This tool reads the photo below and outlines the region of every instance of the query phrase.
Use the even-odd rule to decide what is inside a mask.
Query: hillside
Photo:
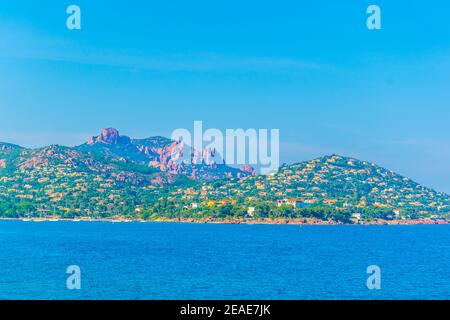
[[[66,217],[86,216],[93,217],[107,217],[119,215],[142,219],[162,217],[171,218],[269,218],[313,217],[324,220],[347,222],[356,217],[363,220],[380,219],[449,219],[450,197],[420,185],[410,179],[371,163],[337,155],[328,156],[295,164],[283,165],[277,173],[265,176],[257,176],[249,169],[236,169],[214,163],[192,164],[173,161],[177,156],[173,150],[179,143],[162,137],[136,139],[120,136],[117,130],[105,129],[99,136],[90,138],[87,143],[74,148],[58,146],[51,146],[38,149],[28,149],[0,142],[0,217],[46,216],[55,215]]]
[[[0,151],[0,214],[7,216],[30,214],[34,215],[54,213],[74,215],[76,213],[87,215],[94,212],[110,213],[120,213],[133,206],[136,193],[140,188],[159,187],[178,182],[180,177],[151,168],[120,160],[96,156],[70,148],[58,146],[51,146],[35,150],[25,149],[7,149]]]
[[[9,150],[18,150],[23,148],[19,146],[14,144],[0,142],[0,151]]]
[[[202,202],[208,199],[215,201],[219,204],[230,202],[234,205],[246,207],[267,204],[276,214],[281,215],[289,214],[293,210],[306,212],[319,208],[336,212],[358,213],[367,218],[403,218],[414,219],[420,217],[447,216],[450,209],[450,197],[446,194],[424,187],[405,177],[371,163],[337,155],[332,155],[313,160],[300,163],[282,166],[276,174],[265,176],[250,177],[203,183],[195,190],[189,190],[190,200]]]

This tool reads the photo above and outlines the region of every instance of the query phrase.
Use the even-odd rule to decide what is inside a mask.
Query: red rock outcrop
[[[129,137],[125,136],[120,136],[119,132],[117,129],[111,128],[106,128],[102,130],[102,132],[96,137],[94,136],[89,138],[87,142],[88,145],[92,145],[97,143],[112,144],[129,144],[131,141]]]

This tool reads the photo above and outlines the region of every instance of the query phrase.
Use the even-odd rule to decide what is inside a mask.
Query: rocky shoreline
[[[113,218],[93,219],[85,218],[73,219],[53,217],[49,217],[45,218],[0,218],[0,221],[12,221],[35,222],[56,222],[60,221],[79,222],[99,222],[122,223],[136,222],[151,223],[185,223],[208,224],[237,224],[260,225],[337,225],[443,225],[450,224],[450,221],[442,220],[423,219],[413,220],[381,220],[381,219],[370,221],[354,221],[351,223],[344,223],[333,221],[327,221],[311,218],[294,218],[290,219],[282,218],[250,219],[217,219],[211,218],[199,219],[189,218],[169,219],[161,218],[149,220],[136,220],[120,218]]]

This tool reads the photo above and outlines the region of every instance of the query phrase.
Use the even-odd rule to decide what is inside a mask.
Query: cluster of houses
[[[248,215],[252,216],[255,212],[254,202],[269,202],[279,207],[288,206],[298,209],[310,206],[323,205],[332,207],[338,210],[350,210],[354,212],[353,218],[357,220],[361,219],[361,210],[368,207],[392,209],[395,216],[400,216],[411,207],[421,212],[438,212],[449,209],[448,198],[429,189],[420,186],[405,178],[366,162],[336,156],[332,156],[303,163],[280,167],[279,172],[263,176],[251,176],[240,179],[231,179],[216,181],[206,181],[196,186],[179,187],[161,195],[160,190],[152,184],[140,189],[155,194],[162,200],[171,198],[177,206],[193,209],[200,209],[204,207],[220,207],[238,202],[246,206]],[[20,173],[12,176],[0,176],[0,196],[5,198],[10,197],[44,203],[51,203],[50,207],[56,206],[63,211],[70,209],[63,204],[68,193],[73,197],[84,195],[88,192],[92,193],[90,201],[99,205],[112,202],[123,195],[121,189],[116,185],[117,181],[111,177],[93,176],[81,171],[74,171],[68,163],[35,168],[25,176]],[[136,204],[136,212],[143,210],[140,204]],[[44,206],[40,206],[44,210],[50,210]],[[139,188],[131,185],[131,189]]]
[[[398,175],[369,163],[338,156],[333,156],[303,163],[280,167],[278,172],[266,176],[248,177],[238,180],[231,179],[218,184],[205,182],[200,188],[180,189],[174,192],[172,196],[187,200],[191,199],[197,208],[207,203],[208,206],[221,206],[236,199],[244,199],[244,203],[251,203],[255,201],[275,202],[278,206],[290,206],[298,209],[310,206],[319,205],[331,206],[337,210],[349,210],[354,212],[354,219],[359,220],[361,216],[360,212],[367,207],[392,209],[393,216],[397,217],[412,208],[424,213],[449,209],[448,203],[441,199],[439,194],[429,189],[419,186],[407,178]]]

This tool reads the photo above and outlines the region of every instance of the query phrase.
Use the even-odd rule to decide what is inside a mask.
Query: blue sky
[[[378,0],[314,1],[125,1],[30,1],[19,0],[0,2],[0,140],[33,147],[55,143],[67,145],[79,144],[105,127],[111,126],[132,137],[170,134],[175,128],[191,128],[194,120],[202,120],[206,128],[280,128],[282,162],[295,162],[333,153],[337,153],[375,162],[437,190],[450,192],[450,134],[448,122],[450,118],[450,29],[448,25],[450,6],[449,1],[382,1]],[[382,12],[382,30],[371,31],[366,28],[366,8],[371,4],[380,5]],[[69,31],[66,27],[66,6],[78,4],[82,11],[82,30]]]

